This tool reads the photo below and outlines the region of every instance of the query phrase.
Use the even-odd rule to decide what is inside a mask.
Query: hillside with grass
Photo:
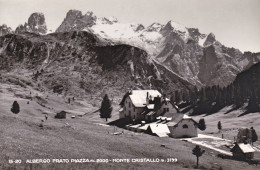
[[[91,168],[99,169],[140,169],[152,169],[156,168],[167,169],[193,169],[196,165],[196,157],[192,154],[192,150],[196,145],[172,138],[160,138],[142,133],[137,133],[106,125],[105,119],[99,118],[99,113],[95,112],[99,107],[102,101],[97,101],[96,106],[89,100],[82,98],[77,98],[69,103],[67,99],[62,96],[52,92],[41,92],[34,89],[33,84],[21,86],[10,82],[6,83],[1,82],[0,97],[0,109],[0,148],[1,152],[0,157],[0,169],[87,169]],[[173,158],[177,158],[178,162],[144,163],[93,163],[69,164],[63,163],[41,164],[25,164],[26,159],[37,159],[101,159],[156,158],[162,159]],[[245,162],[240,162],[233,160],[227,160],[217,157],[218,153],[206,148],[202,148],[207,151],[200,159],[199,169],[238,169],[242,168],[247,169],[258,169],[253,165],[249,165]],[[20,111],[17,115],[10,111],[13,101],[17,101],[20,107]],[[55,114],[64,109],[67,113],[67,119],[54,119]],[[118,119],[117,104],[114,100],[113,103],[114,110],[112,113],[112,117],[109,122]],[[8,159],[21,159],[23,163],[18,165],[8,163]],[[113,135],[114,132],[123,132],[123,135]],[[48,118],[45,122],[45,114],[48,114]],[[236,122],[240,124],[242,120]],[[223,127],[227,126],[224,122]]]

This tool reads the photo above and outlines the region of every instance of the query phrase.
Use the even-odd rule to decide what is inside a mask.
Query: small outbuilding
[[[250,160],[254,158],[254,154],[255,150],[252,146],[253,145],[241,143],[235,143],[235,145],[231,150],[231,151],[233,154],[233,158],[240,160]]]
[[[198,125],[199,124],[190,117],[184,114],[178,114],[172,121],[168,123],[168,127],[170,131],[170,132],[169,136],[172,137],[176,138],[193,137],[197,137],[198,135],[197,129]]]
[[[55,115],[55,118],[60,119],[66,119],[66,116],[67,112],[66,111],[62,111],[58,113]]]

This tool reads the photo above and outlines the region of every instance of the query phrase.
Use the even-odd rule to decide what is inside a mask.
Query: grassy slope
[[[74,119],[69,118],[71,115],[87,113],[95,110],[98,108],[88,104],[90,102],[78,99],[74,103],[70,104],[66,103],[64,97],[49,93],[41,93],[28,86],[25,88],[15,85],[7,84],[1,84],[0,93],[0,169],[33,169],[84,169],[88,168],[107,169],[153,169],[157,168],[166,169],[174,169],[193,168],[197,160],[191,151],[194,146],[193,144],[170,138],[160,138],[152,136],[146,134],[134,133],[124,130],[124,135],[116,136],[111,135],[115,128],[97,125],[96,123],[105,123],[104,120],[100,119],[97,113],[92,113],[82,117]],[[8,159],[21,159],[24,161],[27,159],[36,159],[38,158],[58,159],[85,158],[93,159],[100,158],[178,158],[178,163],[110,163],[62,164],[38,164],[28,165],[23,164],[18,166],[11,165],[7,163]],[[201,168],[210,169],[217,169],[221,167],[224,169],[255,169],[255,166],[249,165],[247,163],[230,160],[226,160],[216,157],[217,152],[204,148],[206,152],[200,159]],[[75,110],[78,112],[69,114],[66,120],[60,120],[54,119],[54,114],[61,110]],[[20,104],[21,112],[16,115],[11,113],[10,108],[15,99]],[[39,127],[44,116],[42,112],[49,112],[49,117],[47,121],[43,123],[44,127]],[[22,99],[29,95],[31,90],[33,99],[34,100]],[[116,109],[114,109],[114,116],[112,120],[117,118]],[[38,104],[45,100],[44,106]],[[166,148],[161,147],[160,144],[166,144]],[[41,100],[34,97],[38,94]],[[118,132],[124,129],[117,129]],[[29,105],[26,101],[30,101]]]
[[[200,131],[200,133],[206,134],[210,134],[219,137],[221,137],[223,133],[224,137],[224,138],[232,140],[237,136],[238,130],[239,128],[244,127],[249,128],[254,127],[254,128],[259,137],[260,135],[260,116],[259,112],[257,113],[251,113],[244,116],[239,117],[237,117],[245,111],[241,110],[235,110],[228,113],[226,113],[232,109],[232,107],[230,106],[224,108],[217,113],[211,115],[205,116],[206,115],[194,116],[195,121],[196,119],[198,122],[200,118],[204,118],[206,123],[207,127],[205,131]],[[218,121],[221,121],[222,126],[222,130],[220,134],[218,130],[217,125]],[[256,142],[255,143],[255,144],[260,146],[260,140]]]

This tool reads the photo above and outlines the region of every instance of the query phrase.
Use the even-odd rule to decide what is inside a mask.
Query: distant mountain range
[[[162,79],[163,73],[167,72],[168,77],[173,76],[179,80],[188,84],[199,87],[216,85],[225,86],[231,83],[235,78],[237,74],[256,63],[260,61],[260,53],[242,52],[237,49],[224,46],[217,40],[213,33],[207,35],[200,33],[198,29],[194,28],[188,28],[174,21],[170,21],[164,25],[159,23],[154,23],[146,28],[142,24],[130,23],[120,23],[115,17],[105,18],[98,18],[91,11],[83,15],[81,11],[75,10],[70,10],[60,25],[53,34],[46,35],[48,32],[43,13],[33,13],[29,18],[27,23],[18,26],[15,31],[4,25],[0,27],[1,42],[0,43],[0,56],[15,56],[21,59],[34,60],[36,56],[41,56],[41,60],[46,62],[48,57],[59,57],[72,55],[74,50],[75,56],[82,57],[85,52],[81,51],[82,49],[89,50],[81,44],[85,43],[81,36],[93,36],[99,42],[98,46],[102,46],[102,50],[107,49],[110,53],[112,49],[125,47],[129,48],[127,53],[133,49],[140,49],[144,55],[137,55],[137,60],[124,60],[124,52],[119,54],[124,64],[141,72],[133,76],[137,77],[142,75],[153,76],[157,75],[155,79],[161,80],[166,83],[177,80],[170,80]],[[150,60],[147,64],[151,62],[155,70],[162,69],[158,71],[148,75],[144,68],[138,68],[138,60]],[[117,54],[109,54],[111,62],[106,59],[106,63],[109,62],[109,67],[115,67],[118,63],[114,61],[118,59]],[[101,54],[103,59],[107,56],[94,50],[96,55]],[[73,37],[77,37],[80,35],[81,38],[74,39]],[[63,51],[64,46],[69,49]],[[40,35],[28,34],[35,33]],[[145,56],[148,59],[141,58]],[[85,30],[88,34],[83,33]],[[48,63],[52,60],[48,59]]]

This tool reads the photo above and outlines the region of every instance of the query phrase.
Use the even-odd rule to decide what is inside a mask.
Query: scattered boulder
[[[67,112],[63,111],[60,112],[55,115],[55,118],[60,119],[66,119],[66,116]]]

